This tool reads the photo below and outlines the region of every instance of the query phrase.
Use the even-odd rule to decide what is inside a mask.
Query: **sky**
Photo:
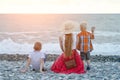
[[[88,13],[120,13],[120,0],[0,0],[0,12],[1,14],[14,13],[65,13],[63,14],[68,13],[66,14],[71,13],[83,13],[81,14]]]

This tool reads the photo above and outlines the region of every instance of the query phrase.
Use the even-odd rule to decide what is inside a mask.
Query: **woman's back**
[[[72,33],[72,38],[73,40],[72,45],[72,49],[76,49],[76,34]],[[64,47],[65,49],[64,43],[65,45],[65,35],[61,35],[63,36],[60,36],[62,40],[63,49]]]

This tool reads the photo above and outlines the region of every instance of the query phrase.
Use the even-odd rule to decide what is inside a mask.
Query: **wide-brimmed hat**
[[[75,25],[73,21],[68,21],[64,23],[63,26],[63,30],[64,34],[69,34],[73,32]]]

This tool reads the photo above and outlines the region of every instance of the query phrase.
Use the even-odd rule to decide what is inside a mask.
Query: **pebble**
[[[28,72],[24,73],[22,73],[18,70],[20,69],[22,64],[23,64],[23,61],[0,61],[0,80],[120,80],[120,63],[118,62],[91,62],[91,70],[86,72],[85,74],[73,74],[75,73],[69,74],[61,74],[55,73],[50,70],[51,64],[52,66],[53,61],[48,61],[45,63],[45,67],[46,67],[48,71],[47,72],[43,74],[38,72],[33,72],[35,71],[28,70]]]
[[[0,76],[0,80],[4,80],[4,77],[2,76]]]
[[[94,62],[100,62],[98,61],[105,62],[120,62],[120,55],[107,55],[109,56],[101,55],[91,55],[91,61]],[[28,55],[29,54],[0,54],[0,60],[4,60],[13,61],[26,60]],[[56,58],[60,55],[54,54],[47,54],[46,57],[46,61],[52,61],[56,60]]]

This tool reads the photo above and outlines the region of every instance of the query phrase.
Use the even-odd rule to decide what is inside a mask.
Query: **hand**
[[[20,72],[25,73],[27,70],[28,69],[21,69]]]
[[[94,26],[92,27],[91,28],[92,34],[94,32],[95,28]]]

